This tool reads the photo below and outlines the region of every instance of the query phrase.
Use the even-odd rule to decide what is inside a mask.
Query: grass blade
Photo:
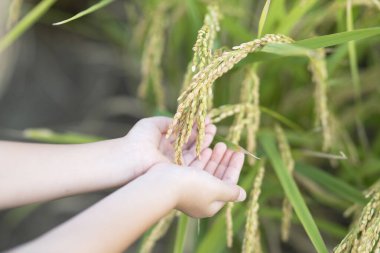
[[[174,248],[173,253],[183,253],[184,251],[184,247],[187,229],[188,221],[189,221],[189,217],[184,214],[181,214],[179,217],[176,235]]]
[[[30,27],[57,1],[55,0],[43,0],[37,5],[23,18],[15,25],[15,27],[10,30],[5,36],[0,39],[0,53],[6,49],[8,47],[17,39]]]
[[[49,129],[27,129],[22,132],[23,137],[29,140],[32,140],[45,143],[66,144],[77,144],[94,142],[102,140],[104,140],[104,138],[89,135],[74,133],[58,133],[54,132]]]
[[[304,47],[311,49],[315,49],[337,45],[348,42],[367,38],[378,35],[380,34],[380,27],[375,27],[371,28],[361,29],[356,30],[338,33],[321,36],[307,39],[298,41],[294,44],[299,46]]]
[[[350,66],[353,84],[354,86],[355,95],[358,99],[360,96],[361,91],[360,84],[359,72],[357,64],[357,57],[355,43],[354,41],[350,41],[349,43],[348,41],[348,49]],[[352,8],[352,4],[351,0],[347,0],[346,17],[347,31],[353,31],[353,25]]]
[[[263,8],[260,18],[258,28],[258,37],[259,39],[262,35],[263,28],[265,24],[266,19],[268,14],[268,12],[270,5],[271,1],[269,0],[267,0]]]
[[[281,22],[279,27],[277,30],[277,32],[285,34],[289,34],[297,22],[301,22],[300,21],[305,14],[319,1],[316,0],[310,0],[306,1],[302,1],[302,3],[296,3],[293,7],[291,11],[286,16],[286,22]]]
[[[327,190],[341,198],[353,203],[364,204],[367,202],[362,193],[351,186],[345,182],[335,177],[334,177],[323,171],[310,165],[303,164],[297,163],[295,169],[298,173],[308,178],[327,189]]]
[[[265,133],[260,136],[260,140],[269,159],[278,177],[287,197],[293,206],[294,210],[303,226],[310,239],[318,253],[329,253],[319,231],[311,214],[294,180],[290,175],[287,170],[282,160],[275,144],[274,137],[267,133]]]
[[[72,21],[80,18],[96,11],[106,6],[114,1],[115,0],[102,0],[97,3],[98,4],[93,5],[85,10],[78,13],[70,18],[67,19],[59,22],[53,23],[53,25],[61,25]]]

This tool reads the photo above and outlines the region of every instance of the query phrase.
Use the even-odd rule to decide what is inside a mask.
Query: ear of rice
[[[379,249],[380,229],[380,183],[377,183],[367,191],[366,197],[371,198],[364,208],[359,218],[354,225],[346,237],[342,241],[334,250],[334,253],[352,252],[363,253],[367,253],[378,252],[375,250]]]
[[[247,216],[247,220],[245,226],[245,231],[242,248],[242,253],[262,252],[262,248],[260,238],[259,223],[259,219],[258,215],[259,205],[258,200],[261,193],[261,187],[264,175],[265,170],[263,164],[259,170],[256,176],[254,181],[252,190],[250,194],[250,201]]]
[[[143,51],[141,72],[142,78],[141,82],[139,86],[138,93],[139,97],[146,99],[148,95],[149,88],[152,87],[152,91],[155,97],[156,102],[157,106],[161,109],[165,109],[164,100],[164,89],[162,83],[162,74],[161,61],[163,53],[164,47],[166,23],[166,16],[169,5],[165,3],[160,3],[152,15],[152,20],[149,28],[148,33],[144,47]]]
[[[151,253],[157,241],[163,237],[167,232],[169,228],[177,214],[177,211],[171,211],[168,215],[161,219],[154,227],[149,235],[145,240],[142,245],[140,249],[140,253]]]
[[[229,202],[227,205],[226,212],[226,231],[227,247],[232,248],[233,244],[233,226],[232,211],[234,204],[233,202]]]
[[[292,156],[291,153],[289,145],[283,130],[279,125],[275,125],[275,130],[280,151],[282,160],[283,160],[286,167],[289,173],[292,174],[294,170],[294,161]],[[281,225],[281,239],[284,241],[288,241],[292,215],[293,211],[292,212],[292,207],[288,199],[285,197],[283,201],[283,204],[282,209],[283,213]]]
[[[182,138],[182,140],[177,142],[175,150],[177,159],[175,161],[180,161],[179,157],[182,157],[182,147],[188,140],[187,136],[189,136],[188,129],[192,129],[188,125],[193,122],[188,120],[194,117],[196,122],[205,122],[204,113],[199,113],[200,106],[196,111],[191,110],[191,105],[196,99],[198,105],[202,105],[201,100],[206,98],[207,102],[207,89],[209,89],[217,79],[230,70],[236,64],[246,57],[250,53],[260,49],[269,43],[288,43],[292,40],[286,37],[287,36],[267,34],[263,38],[254,40],[250,42],[244,43],[236,47],[235,46],[233,51],[225,52],[220,56],[212,59],[208,65],[193,76],[192,81],[188,88],[182,93],[178,99],[179,104],[171,126],[170,127],[167,133],[167,137],[173,134],[177,135],[177,138]],[[235,131],[240,131],[241,126],[237,126]],[[202,135],[198,140],[203,139]],[[189,116],[188,114],[193,114],[193,116]]]
[[[323,143],[322,150],[327,151],[331,148],[332,142],[332,137],[331,128],[329,122],[329,112],[327,104],[327,81],[328,77],[324,49],[319,49],[314,51],[313,51],[311,55],[309,56],[310,60],[309,68],[312,74],[312,78],[315,85],[315,91],[314,95],[315,103],[315,111],[317,119],[318,125],[322,127]]]

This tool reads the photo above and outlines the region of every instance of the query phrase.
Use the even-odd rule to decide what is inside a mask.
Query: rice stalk
[[[6,28],[9,29],[17,22],[20,16],[21,8],[22,8],[23,0],[12,0],[9,6],[9,10],[8,12],[9,14],[6,25]]]
[[[157,106],[161,109],[165,109],[164,98],[164,89],[162,83],[162,72],[161,63],[164,47],[165,36],[166,22],[166,13],[169,7],[169,5],[165,3],[160,3],[157,7],[156,11],[152,15],[152,19],[151,24],[149,28],[148,33],[144,47],[143,51],[141,72],[142,78],[139,86],[138,93],[139,97],[143,99],[147,98],[150,85],[152,87],[156,102]]]
[[[207,91],[217,79],[234,67],[234,65],[244,59],[248,54],[259,50],[269,43],[289,43],[293,41],[284,35],[267,34],[263,38],[259,38],[232,48],[234,50],[225,52],[220,56],[212,59],[209,64],[194,75],[190,84],[186,90],[182,93],[178,99],[179,104],[171,126],[170,127],[167,133],[167,137],[174,135],[178,136],[175,145],[176,158],[175,162],[182,165],[182,146],[187,142],[190,135],[187,129],[191,129],[188,125],[194,121],[190,120],[195,117],[196,127],[200,129],[204,128],[205,120],[204,113],[199,113],[199,109],[204,108],[203,102],[207,100],[208,95]],[[205,137],[198,133],[196,146],[201,146],[201,140]],[[194,100],[197,106],[195,111],[191,109],[194,102]]]
[[[312,78],[315,85],[314,100],[315,98],[315,111],[318,124],[322,129],[322,135],[323,139],[322,150],[327,151],[331,148],[333,135],[331,129],[329,122],[329,112],[327,104],[327,83],[328,75],[326,65],[325,57],[325,53],[323,49],[319,49],[312,52],[309,57],[310,61],[309,68],[312,74]]]
[[[227,139],[232,143],[238,145],[241,138],[242,131],[246,128],[247,132],[247,146],[248,152],[253,153],[256,146],[256,134],[258,130],[260,117],[259,102],[259,79],[253,67],[251,69],[247,71],[244,79],[242,85],[240,97],[240,104],[235,105],[223,106],[214,110],[214,113],[220,111],[219,117],[213,120],[215,121],[236,114],[234,122],[230,127]],[[226,215],[226,224],[227,246],[232,248],[233,240],[233,220],[231,216],[232,215],[233,203],[229,203],[227,206]],[[255,158],[249,155],[249,161],[251,165],[254,162]]]
[[[259,170],[256,176],[254,181],[252,190],[250,194],[250,203],[248,208],[247,219],[245,226],[245,231],[242,248],[242,253],[252,253],[250,252],[261,253],[262,249],[260,238],[259,223],[259,219],[258,215],[259,205],[258,200],[261,193],[261,187],[264,175],[265,170],[263,164]]]
[[[275,130],[280,151],[282,160],[283,160],[289,174],[293,174],[294,168],[294,160],[291,153],[288,141],[287,140],[283,130],[279,125],[275,125]],[[285,197],[283,201],[282,210],[283,214],[281,224],[281,238],[284,242],[288,241],[289,237],[290,228],[291,224],[291,220],[293,212],[292,211],[292,207],[288,199],[288,198]]]
[[[342,241],[334,250],[334,253],[352,252],[355,253],[368,253],[375,252],[379,249],[380,229],[380,183],[376,182],[366,193],[366,198],[371,198],[364,208],[359,218],[353,227],[348,234]]]
[[[174,219],[178,214],[178,211],[171,211],[171,212],[159,221],[154,227],[149,235],[145,240],[142,245],[140,251],[140,253],[151,253],[157,241],[163,237],[167,232]]]

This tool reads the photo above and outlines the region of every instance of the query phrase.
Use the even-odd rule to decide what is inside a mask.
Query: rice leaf
[[[266,2],[263,8],[260,18],[258,28],[258,37],[260,38],[262,35],[263,28],[265,24],[266,19],[268,14],[269,7],[271,2],[270,0],[266,0]]]
[[[338,33],[321,36],[316,37],[298,41],[294,44],[296,45],[310,49],[314,49],[333,46],[348,42],[367,38],[375,36],[380,34],[380,27],[374,27],[372,28],[360,29],[356,30]]]
[[[283,162],[275,144],[275,141],[273,136],[267,133],[263,133],[259,138],[262,145],[278,177],[287,197],[291,203],[293,207],[295,212],[309,237],[311,241],[318,253],[327,253],[328,251],[319,231],[313,218],[298,188],[294,180],[288,172]]]
[[[325,172],[319,169],[307,164],[296,163],[295,170],[300,174],[310,179],[318,184],[322,186],[329,191],[339,197],[353,203],[364,204],[367,202],[362,193],[351,186],[345,182],[336,177],[332,176]]]
[[[72,21],[80,18],[87,15],[92,13],[106,6],[114,1],[115,0],[102,0],[97,3],[91,6],[85,10],[78,13],[70,18],[67,19],[59,22],[53,23],[53,25],[61,25]]]
[[[38,4],[24,17],[4,36],[0,39],[0,53],[3,51],[8,47],[16,40],[30,27],[57,1],[55,0],[43,0]]]
[[[296,23],[301,21],[303,16],[317,3],[320,1],[314,0],[309,0],[307,1],[302,1],[302,3],[295,3],[296,6],[292,8],[290,12],[286,15],[286,19],[280,23],[280,27],[277,30],[278,33],[287,34],[289,34]]]
[[[29,140],[32,140],[45,143],[66,144],[77,144],[94,142],[102,140],[104,140],[104,138],[89,135],[74,133],[57,133],[49,129],[27,129],[22,132],[23,137]]]

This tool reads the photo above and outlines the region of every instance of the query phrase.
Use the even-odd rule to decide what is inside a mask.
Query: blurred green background
[[[91,137],[110,138],[124,135],[137,120],[152,115],[174,113],[185,72],[193,54],[192,49],[210,1],[193,0],[141,1],[118,0],[87,16],[60,26],[52,26],[52,23],[66,19],[96,3],[96,1],[58,1],[29,29],[8,48],[0,52],[0,138],[5,140],[36,141],[23,130],[34,128],[46,128],[61,133],[79,133]],[[257,72],[261,80],[260,91],[260,105],[279,115],[294,124],[283,124],[297,165],[295,179],[329,250],[336,246],[346,234],[353,219],[342,214],[353,205],[357,214],[365,203],[361,193],[380,177],[380,111],[379,107],[380,91],[380,35],[353,43],[354,53],[346,43],[327,48],[326,52],[328,108],[332,115],[334,142],[328,153],[336,156],[342,150],[348,159],[344,160],[332,160],[306,155],[305,151],[321,152],[322,140],[320,127],[316,124],[313,93],[315,89],[307,57],[293,56],[272,58],[267,55],[252,55],[216,82],[214,92],[214,106],[238,103],[241,84],[246,67],[257,61]],[[355,29],[380,26],[380,6],[376,0],[352,1],[353,16],[347,20],[346,1],[340,0],[272,0],[262,34],[281,33],[298,40],[347,31],[351,21]],[[0,212],[0,251],[34,238],[79,212],[109,193],[100,192]],[[316,252],[299,221],[295,217],[289,242],[283,243],[280,238],[281,205],[284,194],[276,175],[268,162],[260,200],[260,215],[262,238],[265,252]],[[237,0],[219,0],[218,4],[223,15],[214,47],[223,51],[256,38],[260,17],[265,1]],[[244,230],[245,204],[240,204],[234,213],[236,242],[233,249],[226,249],[223,212],[213,219],[202,220],[198,235],[195,220],[191,220],[185,245],[186,252],[239,252]],[[136,95],[141,78],[142,57],[149,38],[149,30],[156,21],[163,21],[164,27],[161,34],[163,55],[159,66],[162,71],[162,85],[165,96],[165,110],[157,109],[155,95],[151,88],[147,98],[141,99]],[[7,26],[12,10],[10,0],[0,2],[0,38],[13,27]],[[285,123],[273,114],[262,111],[260,133],[273,132],[273,123]],[[175,225],[155,249],[155,252],[170,252],[174,243]],[[249,190],[256,168],[246,164],[242,180]],[[23,1],[20,11],[21,18],[36,5],[39,1]],[[232,120],[228,118],[218,126],[223,137]],[[167,4],[164,14],[157,11],[162,4]],[[265,152],[260,146],[257,151],[259,156],[263,156]],[[127,252],[137,252],[137,244]],[[62,142],[75,142],[76,135],[71,139]],[[240,145],[245,145],[244,137]]]

